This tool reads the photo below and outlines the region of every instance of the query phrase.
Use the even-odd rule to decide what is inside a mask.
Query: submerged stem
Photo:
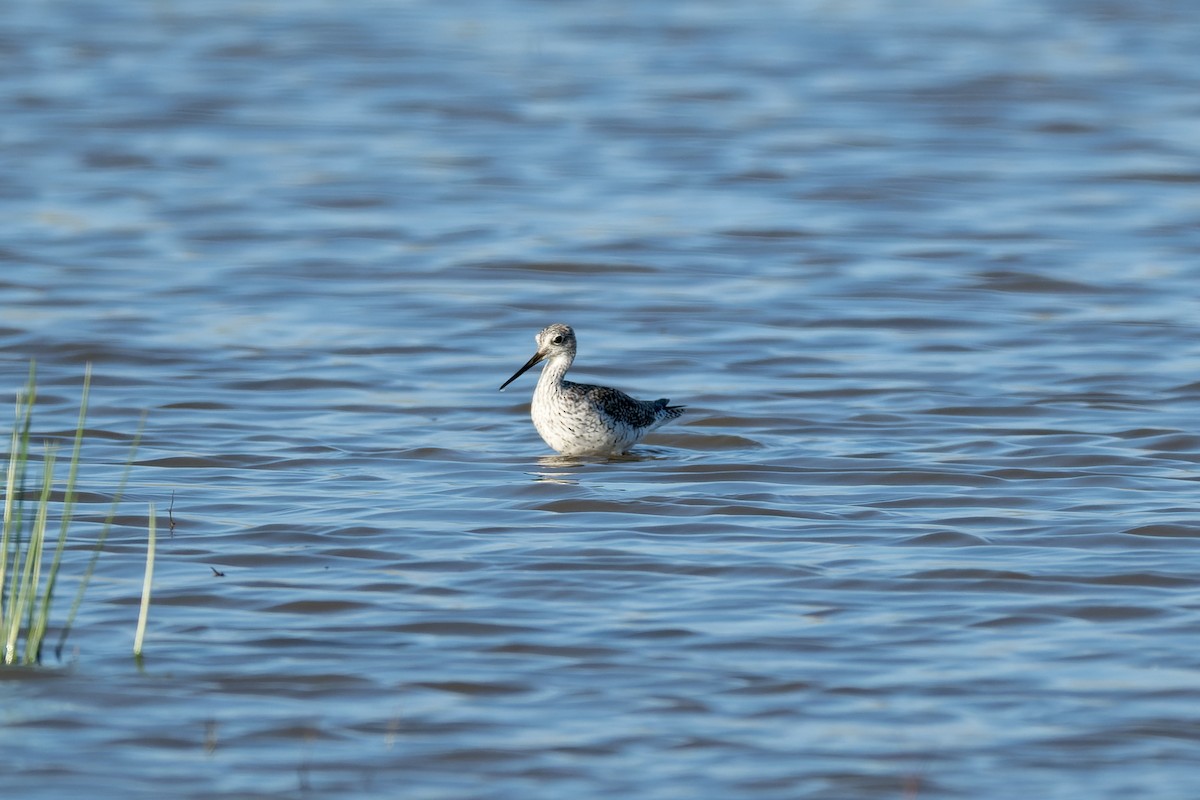
[[[149,529],[147,554],[139,615],[133,649],[134,657],[140,659],[142,655],[142,649],[150,602],[156,547],[156,517],[155,505],[151,503],[149,507]]]

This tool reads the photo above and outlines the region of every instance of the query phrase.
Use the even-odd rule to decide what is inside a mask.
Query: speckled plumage
[[[547,360],[536,387],[531,407],[531,416],[538,433],[549,446],[563,455],[608,455],[624,453],[649,432],[682,415],[684,406],[671,406],[666,398],[652,401],[637,400],[616,389],[564,380],[575,358],[577,347],[576,337],[571,327],[560,323],[548,326],[536,335],[537,351],[529,361],[501,386],[501,390],[541,360]]]

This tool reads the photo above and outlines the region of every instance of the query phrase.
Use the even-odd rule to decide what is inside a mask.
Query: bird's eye
[[[552,340],[552,344],[563,344],[563,335],[556,335]]]

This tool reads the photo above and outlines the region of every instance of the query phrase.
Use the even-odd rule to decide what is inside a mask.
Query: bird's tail
[[[682,405],[669,405],[669,399],[664,398],[653,401],[657,410],[667,412],[667,419],[673,419],[677,418],[683,414],[686,406]]]

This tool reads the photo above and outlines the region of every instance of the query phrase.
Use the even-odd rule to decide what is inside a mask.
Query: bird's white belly
[[[564,455],[610,454],[623,452],[635,443],[645,431],[622,425],[605,417],[588,405],[554,403],[540,393],[535,393],[531,409],[531,417],[540,436],[551,448]]]

